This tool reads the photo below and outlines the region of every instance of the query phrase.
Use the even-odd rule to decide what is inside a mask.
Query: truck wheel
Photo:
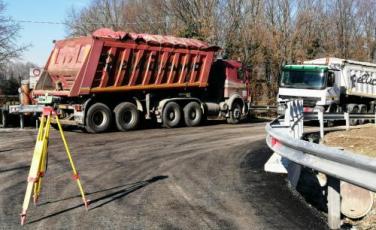
[[[171,128],[177,127],[180,123],[182,115],[181,109],[179,105],[175,102],[169,102],[165,107],[162,113],[163,125],[164,127]]]
[[[329,111],[327,112],[332,113],[337,113],[341,112],[338,110],[340,110],[338,105],[334,104],[333,104],[329,107]],[[335,121],[333,120],[328,120],[326,121],[327,127],[333,127],[335,125]]]
[[[184,108],[184,118],[186,126],[191,127],[198,126],[201,122],[203,116],[201,108],[198,102],[189,102]]]
[[[57,123],[52,123],[50,124],[53,129],[59,131],[59,128]]]
[[[242,110],[242,106],[238,103],[235,103],[233,106],[232,112],[231,110],[230,112],[230,116],[231,117],[227,118],[227,123],[232,124],[238,124],[240,122]]]
[[[85,129],[90,133],[98,133],[106,131],[110,127],[112,119],[112,113],[110,109],[105,104],[101,103],[94,103],[89,109],[87,113],[85,121],[86,121]]]
[[[132,103],[128,102],[123,102],[116,106],[114,110],[115,114],[115,119],[116,125],[119,131],[126,131],[136,129],[140,122],[140,114],[136,107],[137,106]]]
[[[61,124],[62,130],[65,131],[71,131],[77,128],[75,127],[77,126],[69,125],[65,125]],[[52,123],[50,124],[53,129],[57,131],[60,131],[57,123]]]
[[[361,104],[357,106],[359,106],[359,113],[367,113],[367,106],[365,104]],[[358,122],[360,124],[364,124],[366,123],[366,119],[359,119]]]
[[[358,113],[359,111],[359,109],[357,105],[355,104],[349,104],[348,103],[347,108],[348,113]],[[358,119],[350,119],[350,125],[353,126],[357,125],[358,123]]]

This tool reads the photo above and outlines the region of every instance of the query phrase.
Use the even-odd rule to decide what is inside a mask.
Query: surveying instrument
[[[50,131],[51,121],[53,118],[56,120],[63,144],[71,166],[73,173],[73,179],[76,180],[86,210],[88,210],[88,200],[86,199],[84,191],[80,180],[79,175],[74,164],[71,154],[60,123],[58,116],[55,110],[51,107],[45,107],[42,114],[35,147],[29,172],[27,180],[27,187],[22,207],[21,220],[21,225],[24,225],[26,218],[26,212],[28,208],[30,201],[32,193],[33,193],[33,200],[35,205],[36,205],[41,192],[42,179],[46,173],[48,161],[48,148]]]

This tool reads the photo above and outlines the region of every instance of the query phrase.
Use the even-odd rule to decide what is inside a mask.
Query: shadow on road
[[[318,173],[313,170],[308,168],[303,168],[301,172],[300,178],[296,190],[302,195],[306,202],[316,208],[320,211],[327,213],[328,209],[327,204],[327,199],[325,195],[323,194],[327,194],[327,184],[323,187],[321,186],[316,174]]]
[[[156,129],[164,129],[162,125],[153,120],[149,121],[150,120],[143,120],[137,130]],[[201,127],[228,124],[226,120],[223,120],[211,118],[204,121],[200,124]],[[240,124],[244,124],[248,123],[250,124],[255,123],[253,124],[261,123],[269,121],[272,119],[264,118],[253,117],[249,119],[244,119],[239,122]],[[70,132],[81,133],[88,133],[84,130],[85,129],[72,127],[70,128],[63,127],[64,131]],[[120,132],[115,128],[117,127],[113,127],[109,130],[105,132],[108,133],[116,133]],[[187,128],[187,127],[183,125],[179,125],[181,126],[174,128]],[[92,135],[103,135],[101,134],[89,134]]]
[[[155,182],[169,178],[168,176],[160,175],[161,176],[156,176],[147,180],[143,181],[136,182],[136,183],[117,186],[97,191],[86,194],[89,195],[108,191],[124,187],[123,189],[110,193],[89,201],[90,207],[94,204],[99,203],[95,206],[88,209],[93,210],[121,198],[146,186]],[[29,222],[28,224],[32,224],[51,217],[59,215],[77,208],[84,206],[84,203],[78,205],[62,210],[46,216]],[[79,197],[80,196],[71,197],[41,204],[38,206],[45,205],[50,203],[54,203],[70,199]]]
[[[241,164],[241,176],[243,183],[247,187],[243,188],[247,191],[246,197],[248,201],[265,225],[265,229],[326,229],[326,224],[323,219],[321,214],[317,211],[309,206],[296,191],[288,186],[286,175],[270,173],[264,171],[264,164],[273,153],[266,144],[264,140],[252,143],[252,148],[246,156]]]
[[[0,173],[8,172],[10,171],[21,170],[25,170],[31,167],[28,165],[24,165],[26,166],[17,166],[13,168],[5,169],[0,170]]]

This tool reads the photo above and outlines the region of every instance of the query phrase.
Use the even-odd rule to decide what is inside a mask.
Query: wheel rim
[[[92,116],[92,120],[94,124],[95,125],[99,127],[101,126],[105,123],[107,119],[104,112],[102,111],[95,111]]]
[[[175,111],[174,110],[170,110],[168,114],[168,118],[171,122],[172,121],[174,120],[176,116],[175,115]]]
[[[133,119],[132,112],[128,110],[126,112],[125,110],[122,117],[122,121],[126,124],[127,124],[131,123]]]
[[[351,119],[350,122],[351,125],[357,125],[359,120],[357,119]],[[354,107],[351,112],[352,113],[358,113],[359,111],[358,107]]]
[[[191,112],[189,114],[190,119],[193,120],[196,118],[197,114],[195,110],[191,110]]]
[[[238,107],[234,109],[233,114],[235,119],[239,119],[240,117],[240,113],[241,115],[240,107],[239,109]]]

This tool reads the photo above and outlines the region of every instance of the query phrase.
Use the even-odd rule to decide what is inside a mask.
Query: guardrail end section
[[[272,155],[266,163],[265,162],[264,169],[266,172],[279,173],[287,174],[288,173],[287,166],[288,168],[288,163],[285,159],[283,164],[283,158],[279,155],[277,153],[273,153]]]
[[[300,177],[301,167],[300,165],[293,162],[286,158],[282,157],[278,154],[277,153],[273,153],[273,154],[265,164],[263,169],[267,172],[284,174],[288,174],[288,179],[290,183],[293,188],[296,188],[298,182]]]

